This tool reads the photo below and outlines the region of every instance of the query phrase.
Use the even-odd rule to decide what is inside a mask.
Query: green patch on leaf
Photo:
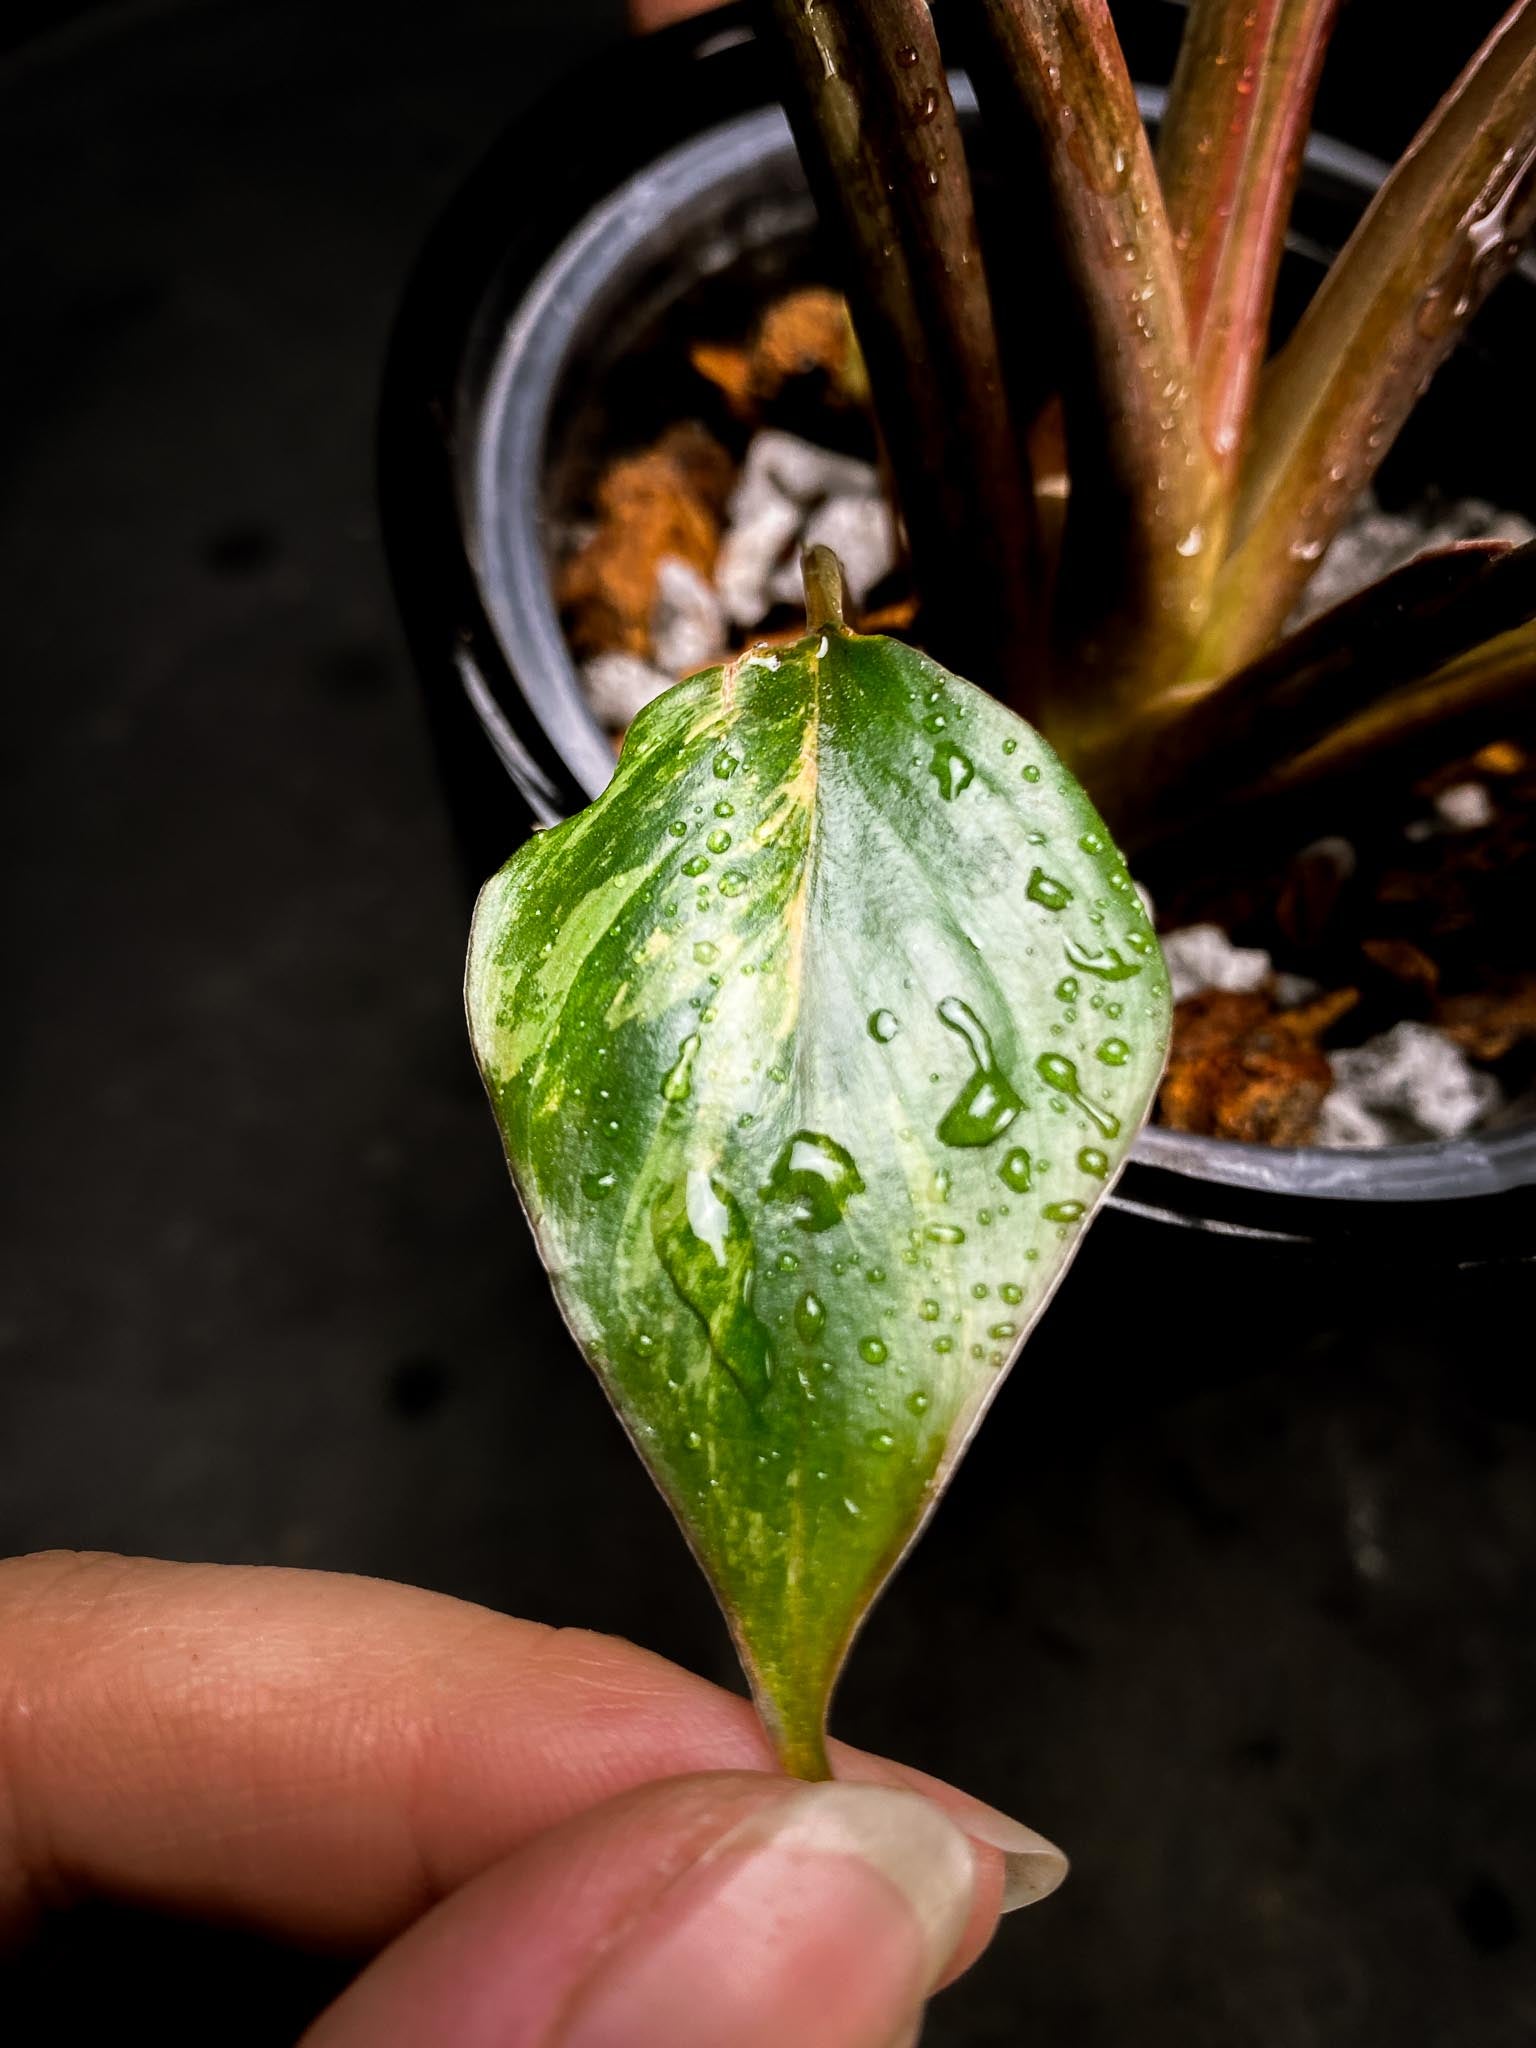
[[[1127,871],[1087,798],[1042,741],[1003,705],[898,642],[849,634],[833,622],[796,644],[690,677],[640,714],[604,796],[577,817],[528,841],[480,896],[466,990],[471,1033],[516,1179],[564,1313],[715,1586],[786,1767],[823,1775],[826,1704],[853,1632],[931,1507],[1145,1118],[1164,1060],[1171,1006],[1161,956]],[[733,804],[729,852],[711,848],[723,776]],[[933,718],[964,772],[934,770]]]

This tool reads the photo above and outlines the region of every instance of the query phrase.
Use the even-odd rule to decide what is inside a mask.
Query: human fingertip
[[[880,1786],[834,1782],[800,1787],[747,1815],[606,1958],[582,1992],[559,2038],[560,2048],[701,2047],[724,2040],[754,2048],[785,2042],[876,2038],[887,2027],[893,2044],[915,2040],[922,2001],[942,1976],[970,1918],[975,1882],[974,1854],[962,1830],[921,1795]],[[835,2015],[849,2031],[832,2031]]]

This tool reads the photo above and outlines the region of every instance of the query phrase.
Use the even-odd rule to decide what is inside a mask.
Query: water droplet
[[[968,755],[951,743],[942,741],[934,749],[930,768],[937,781],[941,795],[946,800],[953,800],[968,787],[974,777],[974,765]]]
[[[942,714],[934,713],[925,717],[922,722],[924,729],[930,733],[935,734],[943,732],[947,726],[947,720]]]
[[[990,1291],[986,1282],[975,1282],[971,1289],[972,1297],[979,1300],[987,1298]]]
[[[1092,951],[1070,940],[1065,950],[1068,963],[1080,971],[1107,981],[1119,981],[1136,977],[1142,970],[1138,963],[1126,960],[1117,949],[1105,947]]]
[[[1093,1177],[1103,1179],[1107,1174],[1109,1163],[1107,1155],[1100,1149],[1092,1147],[1084,1147],[1077,1153],[1077,1165],[1081,1171]]]
[[[1016,1326],[1011,1322],[1003,1321],[989,1327],[988,1335],[995,1340],[1005,1341],[1013,1337],[1016,1333]]]
[[[1022,778],[1027,782],[1036,783],[1040,780],[1040,768],[1034,764],[1027,764],[1021,771]]]
[[[584,1195],[591,1200],[600,1199],[612,1191],[617,1183],[617,1176],[611,1169],[600,1173],[588,1173],[582,1176],[580,1184]]]
[[[1029,899],[1054,912],[1061,912],[1073,899],[1073,891],[1061,881],[1046,874],[1039,866],[1032,869],[1025,893]]]
[[[1055,993],[1057,999],[1065,1003],[1075,1002],[1079,993],[1079,985],[1075,979],[1069,976],[1062,979],[1056,986]]]
[[[646,1332],[638,1332],[634,1340],[634,1349],[641,1355],[647,1355],[654,1350],[654,1339]]]
[[[1009,1282],[1001,1285],[999,1289],[1000,1298],[1011,1305],[1021,1303],[1023,1296],[1023,1292],[1019,1284]]]
[[[907,45],[899,48],[896,52],[896,61],[899,66],[905,69],[910,69],[918,63],[918,52],[915,47]]]
[[[1112,1138],[1118,1135],[1121,1127],[1119,1119],[1111,1112],[1094,1103],[1084,1094],[1076,1067],[1072,1061],[1059,1054],[1047,1053],[1040,1056],[1036,1063],[1036,1072],[1045,1084],[1071,1099],[1098,1127],[1106,1137]]]
[[[696,1451],[702,1448],[703,1438],[697,1430],[689,1430],[686,1434],[684,1441],[687,1449],[691,1451]]]
[[[882,1008],[872,1012],[868,1019],[868,1029],[870,1036],[880,1043],[888,1043],[897,1033],[900,1027],[897,1018],[890,1010]]]
[[[871,1335],[860,1339],[857,1347],[859,1355],[864,1362],[873,1366],[883,1364],[888,1356],[887,1345],[877,1336]]]
[[[1176,542],[1176,551],[1181,557],[1190,558],[1197,556],[1202,552],[1205,542],[1205,531],[1202,525],[1196,524]]]
[[[1097,1049],[1096,1056],[1099,1061],[1107,1066],[1116,1067],[1124,1065],[1130,1056],[1131,1048],[1125,1040],[1117,1037],[1112,1037],[1103,1041]]]
[[[752,1308],[756,1253],[744,1213],[722,1181],[698,1167],[659,1195],[651,1215],[652,1238],[661,1264],[679,1297],[703,1325],[711,1350],[749,1399],[759,1398],[769,1382],[770,1335]]]
[[[802,1339],[809,1343],[816,1343],[825,1327],[826,1319],[826,1309],[814,1292],[806,1291],[797,1303],[794,1313],[795,1326]]]
[[[922,1319],[929,1322],[937,1321],[941,1313],[941,1306],[937,1300],[929,1298],[922,1301],[919,1308],[919,1314]]]
[[[1017,751],[1018,740],[1010,736],[1002,741],[1002,753],[1010,756]]]
[[[965,1233],[963,1228],[957,1225],[944,1223],[927,1226],[923,1235],[931,1242],[948,1245],[957,1245],[965,1242]]]
[[[919,123],[925,124],[934,118],[939,109],[939,96],[933,88],[929,87],[924,90],[917,103],[916,113]]]
[[[718,855],[727,852],[732,842],[730,833],[723,829],[714,829],[707,835],[706,845],[710,852]]]
[[[1006,1155],[999,1168],[999,1177],[1015,1192],[1027,1192],[1031,1184],[1031,1158],[1029,1152],[1023,1148],[1015,1148]]]
[[[1085,1212],[1085,1205],[1079,1200],[1065,1200],[1044,1205],[1041,1213],[1046,1219],[1055,1222],[1068,1223],[1078,1221]]]
[[[716,816],[723,819],[734,816],[734,807],[726,798],[722,798],[715,803],[713,809]]]
[[[693,1066],[701,1045],[700,1034],[691,1032],[680,1044],[676,1061],[662,1081],[660,1094],[669,1102],[679,1102],[690,1096]]]
[[[950,1198],[952,1182],[951,1175],[947,1168],[942,1166],[935,1169],[931,1175],[929,1192],[932,1199],[938,1202],[947,1202]]]
[[[788,1205],[795,1225],[808,1232],[822,1232],[841,1220],[850,1199],[866,1188],[851,1153],[827,1135],[804,1129],[788,1140],[775,1164],[769,1181],[760,1191],[763,1199]]]
[[[954,1339],[945,1335],[936,1339],[932,1348],[936,1354],[944,1355],[950,1353],[954,1348]]]
[[[728,779],[739,765],[739,759],[728,752],[723,752],[716,756],[713,765],[713,774],[720,779]]]
[[[926,1413],[931,1404],[931,1398],[929,1394],[920,1389],[915,1391],[908,1397],[907,1406],[914,1415],[920,1416]]]
[[[682,864],[682,872],[691,877],[696,877],[708,871],[710,864],[708,859],[703,855],[695,855]]]
[[[852,1498],[846,1496],[842,1498],[841,1505],[845,1513],[852,1518],[857,1518],[863,1513],[859,1503]]]
[[[721,879],[718,885],[720,894],[727,897],[733,897],[742,893],[747,887],[746,877],[737,871],[728,871]]]
[[[777,1263],[779,1271],[786,1273],[792,1273],[798,1270],[800,1261],[795,1253],[786,1250],[780,1254]]]
[[[693,950],[693,958],[698,964],[707,966],[713,963],[718,957],[718,950],[714,944],[706,939],[695,943]]]
[[[870,1433],[867,1439],[870,1449],[884,1453],[895,1448],[896,1438],[889,1430],[877,1430]]]
[[[686,822],[682,820],[674,820],[669,825],[668,830],[671,836],[679,838],[685,837],[688,829]]]
[[[942,1142],[958,1148],[988,1145],[1005,1131],[1023,1107],[1022,1100],[997,1064],[990,1035],[967,1004],[952,995],[940,1001],[937,1012],[941,1022],[965,1041],[975,1069],[938,1124],[937,1134]]]

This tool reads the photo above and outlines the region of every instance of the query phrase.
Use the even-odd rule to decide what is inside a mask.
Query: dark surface
[[[6,630],[4,1186],[0,1287],[0,1545],[87,1545],[392,1574],[531,1615],[622,1631],[724,1680],[730,1654],[681,1544],[552,1316],[464,1050],[457,991],[466,908],[373,533],[370,436],[378,364],[410,256],[456,179],[538,83],[613,28],[609,9],[463,0],[427,6],[118,5],[0,71],[8,448],[0,480],[0,614]],[[837,1728],[951,1776],[1054,1833],[1077,1859],[1061,1899],[1018,1920],[930,2024],[934,2047],[1511,2048],[1536,2036],[1536,1467],[1527,1284],[1396,1270],[1348,1286],[1112,1220],[1098,1232],[934,1526],[858,1649]],[[91,2039],[143,2012],[158,2041],[287,2042],[336,1978],[331,1968],[101,1915],[62,1930],[0,1993],[8,2043]],[[1112,1374],[1103,1345],[1140,1331],[1129,1365]]]

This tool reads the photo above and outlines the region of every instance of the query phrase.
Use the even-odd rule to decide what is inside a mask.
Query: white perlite
[[[779,571],[788,602],[799,596],[798,546],[821,538],[842,551],[851,594],[856,602],[895,564],[895,530],[873,465],[833,453],[779,430],[766,430],[753,437],[727,508],[726,528],[716,562],[715,585],[729,620],[743,630],[759,624],[780,592]]]
[[[676,678],[657,669],[635,655],[616,651],[593,656],[581,666],[586,697],[598,721],[613,732],[623,731],[646,704],[672,685]]]
[[[1497,816],[1496,809],[1488,790],[1482,784],[1468,781],[1451,785],[1440,791],[1435,798],[1436,813],[1450,831],[1469,831],[1483,829],[1493,824]]]
[[[830,497],[808,518],[798,537],[799,548],[820,544],[830,547],[841,561],[849,597],[855,608],[863,605],[871,590],[893,569],[897,556],[897,535],[890,508],[880,494]],[[797,549],[794,557],[782,565],[773,579],[771,593],[775,601],[796,604],[802,602],[803,587]]]
[[[1405,1020],[1366,1044],[1328,1054],[1334,1085],[1321,1110],[1317,1143],[1326,1147],[1361,1147],[1460,1137],[1482,1120],[1502,1099],[1498,1081],[1474,1068],[1460,1048],[1432,1025]]]
[[[1207,990],[1246,992],[1263,988],[1271,978],[1272,966],[1270,954],[1262,949],[1236,946],[1221,927],[1207,923],[1189,926],[1160,936],[1160,945],[1169,973],[1173,998],[1175,1003]]]
[[[677,556],[665,556],[658,562],[650,623],[654,667],[672,677],[682,677],[726,655],[728,637],[723,607],[713,585],[691,564]]]

